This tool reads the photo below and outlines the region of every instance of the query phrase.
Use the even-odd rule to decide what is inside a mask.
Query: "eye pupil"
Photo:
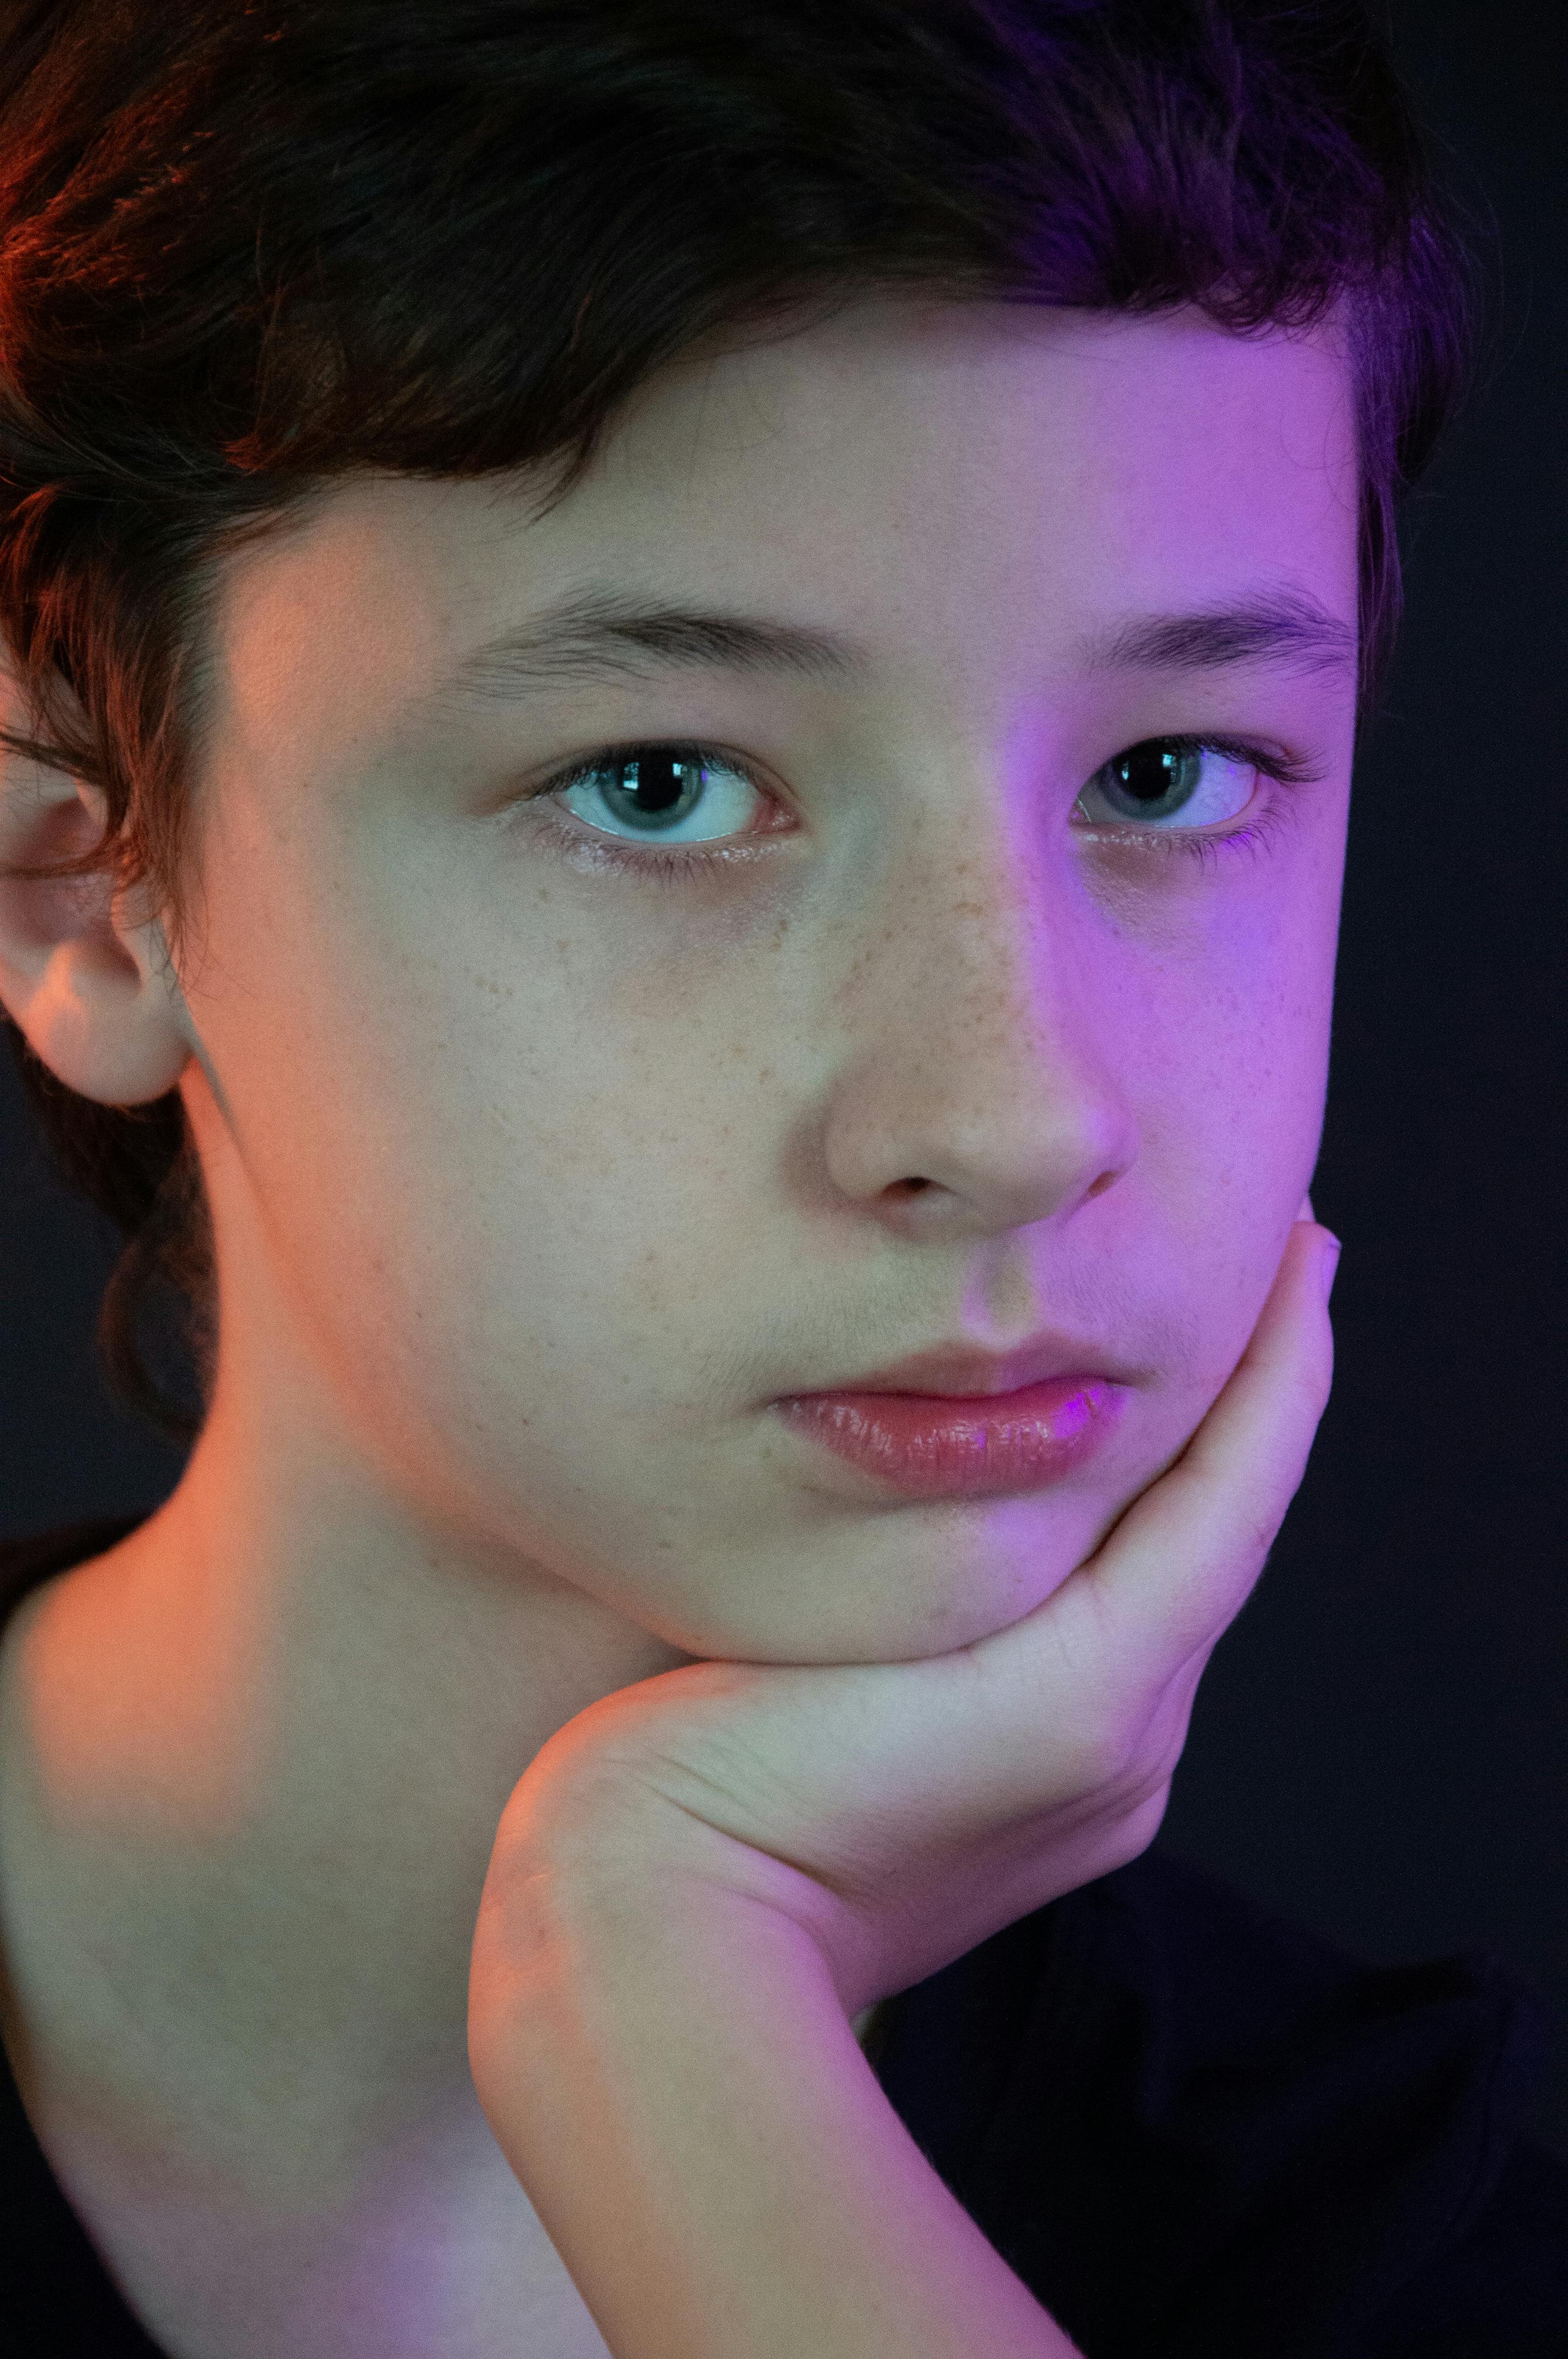
[[[1116,786],[1140,804],[1161,801],[1187,782],[1187,775],[1195,756],[1188,752],[1154,740],[1131,748],[1111,766]]]
[[[619,817],[633,825],[651,825],[665,821],[684,802],[689,805],[701,790],[704,765],[677,751],[652,748],[622,759],[611,766],[611,793]]]

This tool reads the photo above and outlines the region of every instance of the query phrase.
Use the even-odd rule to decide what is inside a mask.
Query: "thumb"
[[[1275,1278],[1254,1331],[1232,1375],[1181,1456],[1133,1505],[1078,1576],[1091,1582],[1110,1643],[1154,1680],[1169,1678],[1192,1657],[1211,1649],[1249,1596],[1303,1475],[1333,1381],[1333,1339],[1325,1296],[1339,1242],[1314,1222],[1293,1223]]]

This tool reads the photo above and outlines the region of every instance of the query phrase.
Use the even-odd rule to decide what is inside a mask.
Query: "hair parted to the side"
[[[151,889],[178,964],[195,890],[214,601],[226,558],[297,519],[351,472],[465,480],[539,467],[543,506],[579,480],[625,398],[660,365],[716,329],[768,333],[849,294],[893,288],[1148,313],[1192,303],[1231,331],[1313,324],[1339,310],[1348,327],[1362,459],[1361,599],[1364,695],[1379,676],[1398,613],[1394,500],[1422,468],[1462,390],[1470,342],[1466,259],[1433,193],[1387,42],[1357,0],[11,0],[0,35],[0,630],[27,727],[0,732],[0,750],[95,785],[107,805],[104,841],[76,857],[10,867],[14,877],[100,873]],[[158,1279],[189,1304],[205,1400],[215,1363],[216,1278],[202,1184],[178,1093],[133,1109],[90,1103],[49,1074],[12,1027],[26,1086],[65,1174],[113,1216],[129,1240],[100,1318],[100,1347],[114,1389],[178,1440],[200,1427],[147,1375],[137,1313]]]

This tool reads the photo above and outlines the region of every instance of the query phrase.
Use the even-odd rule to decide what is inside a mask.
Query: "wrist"
[[[991,2246],[927,2161],[888,2102],[857,2042],[825,1958],[795,1919],[699,1872],[684,1831],[635,1825],[636,1813],[579,1814],[563,1839],[512,1849],[486,1884],[470,1984],[470,2055],[477,2091],[495,2136],[611,2351],[630,2359],[871,2359],[888,2349],[925,2359],[1076,2359],[1073,2347]]]

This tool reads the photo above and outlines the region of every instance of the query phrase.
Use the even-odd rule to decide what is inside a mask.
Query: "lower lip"
[[[916,1497],[983,1496],[1032,1491],[1047,1486],[1084,1464],[1109,1437],[1125,1397],[1125,1388],[1101,1377],[1068,1375],[995,1396],[940,1397],[913,1393],[834,1392],[787,1397],[775,1403],[789,1425],[904,1495]]]

